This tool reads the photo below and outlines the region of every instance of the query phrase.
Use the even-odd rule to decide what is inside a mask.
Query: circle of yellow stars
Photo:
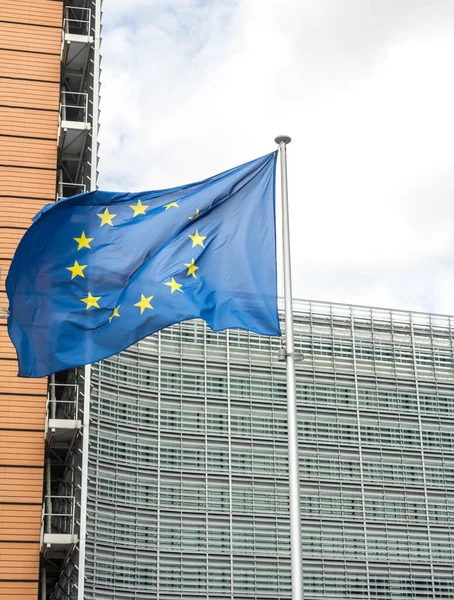
[[[77,277],[86,278],[84,271],[88,266],[87,264],[80,264],[76,259],[73,265],[65,268],[71,273],[71,281]],[[92,249],[90,244],[94,241],[94,237],[87,237],[83,229],[80,236],[72,238],[77,242],[77,252],[84,249]],[[106,207],[104,211],[96,215],[100,220],[100,228],[106,225],[114,226],[113,219],[118,215],[109,211],[109,207]],[[154,298],[153,294],[147,297],[142,293],[139,301],[133,305],[139,308],[141,316],[148,309],[153,309],[151,302]],[[93,308],[101,308],[99,302],[103,296],[95,296],[89,291],[87,297],[79,299],[85,304],[86,310]],[[197,228],[194,233],[188,235],[192,243],[192,248],[199,246],[205,249],[204,242],[208,237],[200,234]],[[137,204],[129,205],[133,212],[132,219],[140,215],[145,215],[149,205],[143,204],[139,198]],[[175,292],[184,293],[183,284],[178,282],[172,276],[170,280],[163,283],[168,287],[172,295]],[[195,258],[192,258],[190,262],[183,265],[187,268],[186,277],[192,277],[197,279],[196,271],[200,268],[195,264]],[[119,318],[120,314],[119,310],[121,305],[114,307],[112,313],[108,319],[110,324],[114,318]],[[165,211],[175,208],[180,208],[179,204],[179,200],[163,205]],[[192,221],[198,218],[201,211],[197,208],[194,214],[187,218]]]

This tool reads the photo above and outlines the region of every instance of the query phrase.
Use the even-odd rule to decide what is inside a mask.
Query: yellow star
[[[189,220],[193,220],[193,219],[197,218],[197,217],[200,213],[199,209],[197,207],[195,214],[192,216],[188,217]]]
[[[91,249],[90,244],[90,242],[95,238],[87,238],[85,235],[84,230],[79,238],[73,238],[77,243],[78,241],[78,246],[77,250],[79,250],[84,247]]]
[[[107,207],[104,212],[96,215],[101,218],[101,222],[100,226],[101,228],[104,224],[108,224],[112,226],[113,226],[112,219],[118,215],[109,213],[109,211]]]
[[[193,257],[191,263],[184,265],[189,268],[188,269],[187,276],[188,276],[192,275],[194,278],[198,278],[197,277],[195,273],[199,268],[199,267],[195,265],[195,261]]]
[[[146,209],[150,206],[148,205],[143,205],[140,199],[139,199],[136,205],[130,205],[130,209],[131,207],[134,211],[134,213],[133,217],[134,217],[140,214],[146,214]]]
[[[179,201],[174,201],[176,202],[172,202],[166,205],[165,206],[165,207],[166,212],[169,208],[174,207],[179,207],[178,202]]]
[[[198,230],[197,229],[194,235],[189,235],[188,238],[189,236],[192,240],[192,247],[194,247],[198,245],[204,248],[203,241],[204,240],[205,240],[207,236],[200,236],[198,232]]]
[[[91,308],[89,307],[93,306],[97,308],[100,308],[97,301],[101,299],[101,297],[94,297],[89,291],[87,298],[84,298],[80,300],[85,303],[86,303],[86,309]]]
[[[121,305],[117,306],[119,307],[114,307],[112,315],[109,318],[109,322],[111,322],[114,317],[120,317],[120,315],[118,311]]]
[[[182,293],[184,293],[183,290],[179,289],[182,287],[182,284],[177,283],[173,277],[172,277],[170,282],[165,282],[165,285],[169,286],[171,288],[171,292],[173,295],[174,291],[178,291]]]
[[[73,267],[69,267],[65,269],[69,270],[72,273],[71,280],[75,278],[76,276],[80,276],[85,279],[85,275],[83,274],[83,270],[88,266],[86,265],[79,265],[77,261],[75,261]]]
[[[153,298],[155,296],[151,296],[147,298],[142,294],[141,295],[141,301],[133,305],[136,306],[140,307],[141,311],[140,310],[141,314],[142,314],[146,308],[153,309],[153,308],[150,304],[150,302]]]

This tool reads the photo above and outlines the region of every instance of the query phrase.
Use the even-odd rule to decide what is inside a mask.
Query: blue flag
[[[201,318],[215,331],[231,328],[240,328],[266,335],[280,335],[277,305],[276,243],[275,234],[275,172],[277,151],[201,182],[165,190],[140,193],[91,192],[71,197],[45,207],[36,217],[17,248],[6,283],[10,314],[8,324],[9,334],[18,354],[19,376],[36,377],[98,361],[117,353],[141,339],[168,326],[188,319]]]

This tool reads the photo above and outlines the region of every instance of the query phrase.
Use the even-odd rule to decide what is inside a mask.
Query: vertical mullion
[[[205,479],[205,503],[206,507],[205,512],[205,537],[206,541],[205,550],[205,565],[206,575],[207,597],[209,594],[209,583],[210,545],[210,531],[209,516],[210,512],[209,501],[209,483],[210,485],[208,466],[208,383],[207,379],[208,373],[207,348],[207,326],[205,321],[203,321],[203,356],[204,366],[203,370],[204,384],[204,433],[205,455],[205,471],[204,475]],[[199,325],[195,324],[196,328]]]
[[[161,332],[158,332],[158,374],[157,397],[157,421],[156,425],[157,431],[157,488],[156,492],[157,496],[156,504],[156,598],[159,600],[160,596],[160,572],[161,550],[160,530],[161,526],[161,428],[161,400],[162,378],[162,336]]]
[[[414,318],[413,313],[410,313],[410,329],[413,358],[413,364],[415,383],[415,387],[417,406],[417,414],[419,430],[420,448],[424,498],[426,514],[426,520],[428,544],[430,565],[430,569],[432,585],[432,598],[436,599],[435,585],[431,535],[430,516],[428,498],[426,472],[425,457],[422,424],[420,401],[419,393],[418,370],[416,356],[416,345],[414,331]]]
[[[366,513],[365,498],[365,491],[363,467],[362,439],[361,436],[361,420],[359,399],[358,382],[357,362],[355,348],[355,336],[354,313],[353,307],[350,308],[351,333],[353,352],[353,364],[354,380],[356,404],[356,413],[358,440],[359,465],[360,471],[361,502],[362,506],[363,527],[364,543],[365,561],[367,584],[367,596],[369,600],[371,599],[369,566],[368,545]],[[373,328],[373,321],[371,315],[370,320],[371,328]]]
[[[230,369],[230,344],[229,329],[226,332],[226,353],[227,375],[227,424],[228,446],[228,479],[229,501],[229,524],[230,546],[230,594],[231,600],[234,600],[234,584],[233,571],[234,567],[233,554],[233,510],[232,477],[232,448],[231,413],[231,392]]]

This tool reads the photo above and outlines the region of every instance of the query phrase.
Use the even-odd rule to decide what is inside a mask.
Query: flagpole
[[[288,201],[286,145],[291,142],[291,137],[282,135],[275,138],[275,142],[279,145],[281,174],[282,215],[284,277],[285,323],[285,344],[287,387],[288,453],[289,471],[290,526],[291,540],[291,564],[292,600],[303,600],[302,561],[302,546],[300,500],[297,412],[296,399],[295,370],[294,341],[293,336],[293,315],[290,247],[290,235]]]

